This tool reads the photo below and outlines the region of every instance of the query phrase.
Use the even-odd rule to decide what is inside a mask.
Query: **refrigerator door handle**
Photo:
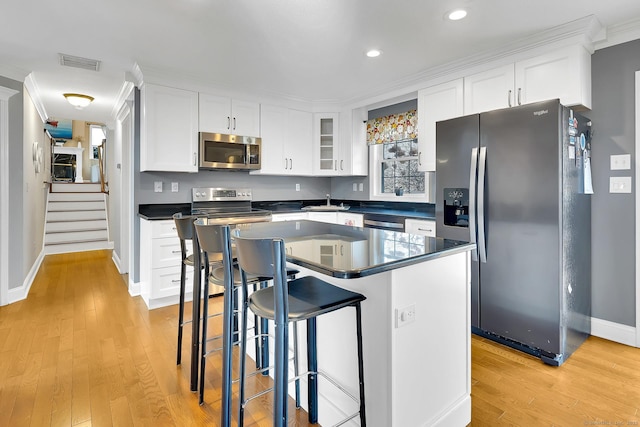
[[[480,147],[480,153],[478,171],[478,202],[477,200],[478,208],[478,243],[477,243],[480,262],[485,263],[487,262],[485,226],[485,209],[484,205],[485,197],[484,195],[485,191],[485,175],[486,169],[487,147]]]
[[[469,198],[469,221],[470,239],[470,243],[477,243],[476,214],[476,193],[477,171],[478,148],[473,148],[471,153],[470,172],[470,180],[469,187],[470,191]],[[472,260],[477,262],[478,258],[477,246],[472,252]]]

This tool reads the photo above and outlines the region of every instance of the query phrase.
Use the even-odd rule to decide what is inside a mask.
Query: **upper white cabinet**
[[[339,113],[316,113],[314,116],[314,160],[313,169],[314,175],[338,175],[340,166],[340,142]]]
[[[418,92],[418,130],[419,170],[424,171],[436,171],[436,166],[435,160],[436,156],[436,122],[460,116],[464,113],[463,79],[457,79],[452,81],[423,89]]]
[[[140,154],[140,171],[198,172],[198,93],[190,91],[146,83],[141,88],[141,131]]]
[[[260,104],[255,102],[251,102],[233,99],[226,97],[201,93],[199,97],[199,131],[206,132],[260,137]]]
[[[368,148],[366,140],[366,125],[368,113],[366,108],[353,109],[355,110],[341,112],[340,117],[344,118],[340,124],[341,128],[340,151],[337,174],[345,176],[364,176],[368,175]]]
[[[468,76],[464,77],[464,114],[471,114],[500,108],[504,108],[551,99],[559,98],[562,104],[571,106],[578,105],[591,108],[591,56],[582,46],[571,46]]]
[[[311,175],[312,165],[313,113],[271,105],[262,105],[261,114],[262,156],[261,169],[250,172],[254,174],[275,175]]]

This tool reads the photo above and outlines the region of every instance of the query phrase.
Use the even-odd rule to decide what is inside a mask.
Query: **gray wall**
[[[635,71],[640,69],[640,40],[630,42],[596,51],[592,57],[592,111],[585,114],[592,119],[594,128],[592,163],[594,191],[592,202],[592,270],[593,290],[592,315],[596,318],[635,327],[635,192],[630,194],[609,194],[609,176],[631,176],[635,182],[634,168],[636,159],[635,146]],[[628,154],[632,156],[632,169],[624,171],[610,171],[610,155]]]
[[[9,263],[11,267],[9,271],[9,289],[13,289],[21,286],[25,277],[23,265],[23,226],[24,221],[22,213],[16,210],[23,207],[23,83],[0,76],[0,85],[20,92],[11,97],[8,103],[9,109],[8,113],[9,117],[9,194],[10,217],[9,238]]]

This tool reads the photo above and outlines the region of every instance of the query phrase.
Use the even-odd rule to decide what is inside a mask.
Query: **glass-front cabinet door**
[[[339,113],[318,113],[314,115],[315,128],[314,175],[335,175],[339,173]]]

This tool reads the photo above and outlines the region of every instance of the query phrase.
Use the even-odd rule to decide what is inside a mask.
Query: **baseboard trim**
[[[142,295],[141,294],[141,283],[139,282],[134,282],[131,278],[129,281],[128,291],[131,297],[133,297]]]
[[[115,250],[112,250],[112,260],[117,269],[120,274],[124,274],[124,273],[121,266],[121,261],[118,255]]]
[[[41,251],[36,259],[29,272],[24,280],[23,284],[19,287],[8,290],[8,304],[9,304],[23,300],[27,298],[28,294],[41,265],[45,255],[44,251]]]
[[[630,346],[637,347],[636,338],[636,328],[634,327],[609,321],[592,317],[591,322],[591,335]]]

